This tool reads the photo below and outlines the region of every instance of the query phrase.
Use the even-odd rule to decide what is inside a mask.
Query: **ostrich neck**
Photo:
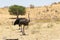
[[[28,13],[28,19],[30,22],[30,17]]]

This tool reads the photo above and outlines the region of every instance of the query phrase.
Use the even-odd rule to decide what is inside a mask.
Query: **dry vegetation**
[[[22,34],[18,29],[17,31],[18,27],[17,25],[15,26],[14,27],[13,22],[16,20],[14,19],[9,19],[12,18],[17,17],[15,16],[9,15],[8,8],[0,8],[0,40],[4,40],[8,38],[14,39],[15,37],[15,39],[18,38],[20,40],[60,40],[60,3],[56,4],[53,4],[49,6],[37,7],[32,9],[28,8],[26,8],[26,15],[22,16],[27,18],[27,13],[31,13],[30,14],[31,21],[28,29],[25,29],[26,34],[24,37]],[[21,15],[20,17],[22,17]]]

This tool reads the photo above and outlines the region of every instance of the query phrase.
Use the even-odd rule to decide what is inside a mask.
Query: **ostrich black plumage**
[[[14,25],[19,25],[19,27],[22,26],[23,24],[23,28],[21,27],[22,31],[21,29],[23,35],[25,35],[25,31],[24,30],[25,26],[28,26],[30,21],[30,18],[28,13],[28,19],[24,18],[17,18],[14,23]]]

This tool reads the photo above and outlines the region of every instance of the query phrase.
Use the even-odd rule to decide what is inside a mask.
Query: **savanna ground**
[[[13,23],[15,20],[16,19],[10,19],[11,17],[15,17],[14,16],[2,14],[0,14],[0,40],[11,39],[17,39],[18,38],[20,40],[60,40],[60,21],[56,22],[56,21],[45,22],[38,20],[32,20],[29,25],[29,28],[27,30],[25,27],[25,31],[26,35],[21,35],[23,34],[19,31],[21,30],[16,30],[19,28],[18,25],[14,26]],[[4,17],[4,15],[5,15],[5,16]]]
[[[14,26],[13,24],[15,20],[16,19],[10,19],[12,18],[16,18],[16,16],[9,15],[8,8],[1,8],[0,11],[0,40],[10,39],[14,39],[25,40],[60,40],[60,21],[59,22],[60,19],[60,3],[56,4],[54,4],[50,6],[38,7],[33,9],[27,8],[26,10],[27,12],[25,13],[30,13],[30,17],[31,21],[27,30],[25,26],[25,31],[26,35],[21,35],[23,34],[19,31],[21,30],[16,30],[20,27],[18,25]],[[52,21],[46,20],[36,20],[41,18],[46,19],[46,18],[50,19],[49,18],[55,19],[58,21],[51,20]],[[26,16],[27,18],[27,15]],[[58,20],[58,19],[59,19],[59,20]]]

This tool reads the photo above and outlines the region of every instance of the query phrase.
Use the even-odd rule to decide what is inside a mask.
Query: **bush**
[[[34,5],[30,4],[30,8],[34,8]]]

